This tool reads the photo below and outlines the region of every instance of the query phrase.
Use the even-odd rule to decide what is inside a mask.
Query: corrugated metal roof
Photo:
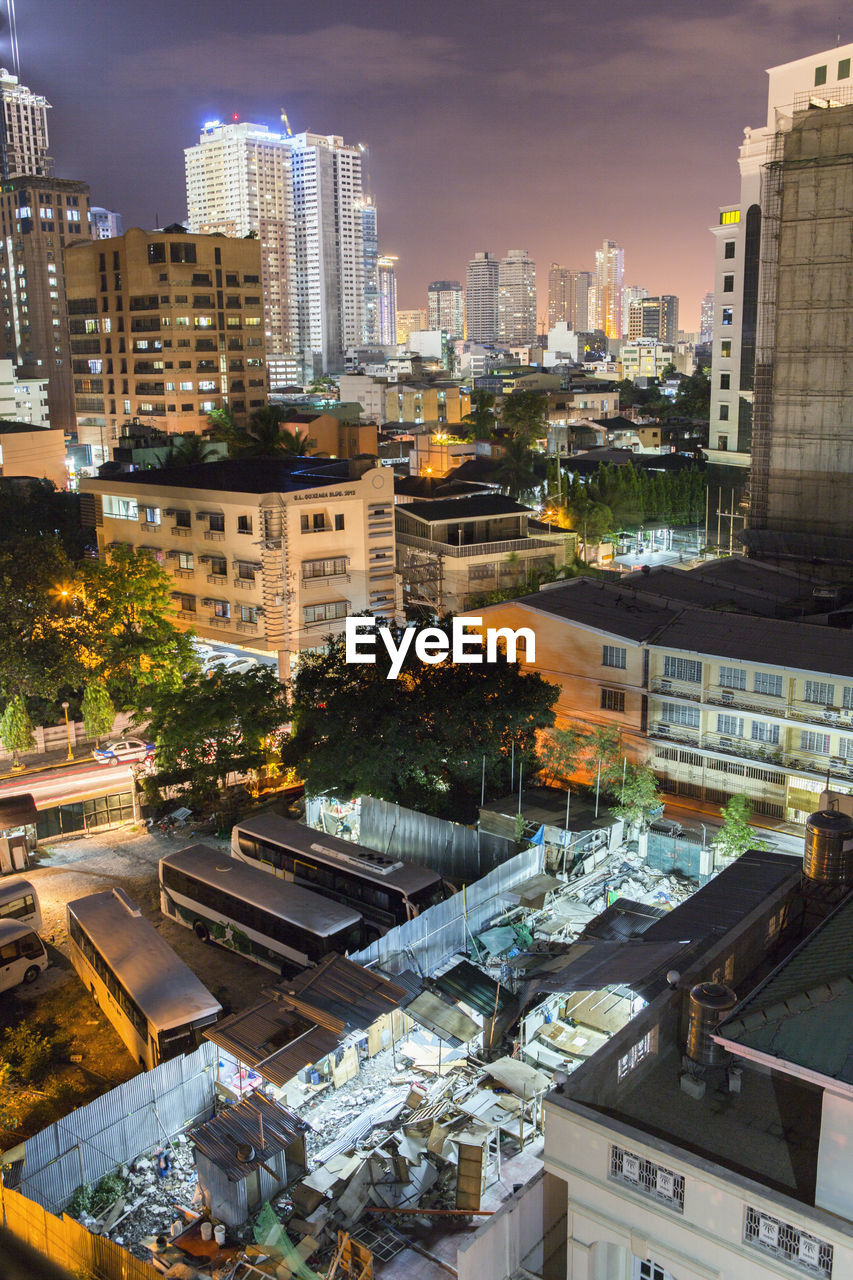
[[[455,1047],[470,1042],[478,1033],[479,1029],[475,1023],[457,1008],[448,1004],[430,992],[424,991],[408,1006],[407,1011],[420,1025],[431,1031],[443,1041]]]
[[[800,882],[801,860],[793,856],[768,850],[763,851],[749,850],[674,909],[666,913],[643,933],[645,941],[698,940],[725,933],[736,926],[755,908],[762,904],[769,895],[790,882],[791,887]]]
[[[264,1095],[257,1093],[233,1106],[228,1107],[215,1117],[190,1131],[191,1140],[196,1148],[225,1173],[230,1182],[238,1182],[285,1149],[308,1128],[294,1115]],[[244,1161],[238,1160],[237,1151],[239,1146],[248,1146],[254,1149],[254,1158]]]
[[[400,1006],[406,998],[406,989],[375,971],[369,970],[341,956],[331,954],[315,967],[305,970],[294,978],[281,981],[275,988],[277,998],[284,999],[295,1009],[325,1026],[339,1030],[366,1029],[382,1015]]]
[[[496,1007],[502,1009],[512,995],[468,960],[462,960],[435,980],[438,989],[458,1002],[467,1004],[488,1018],[492,1018]]]
[[[242,1014],[233,1015],[205,1032],[207,1038],[233,1055],[238,1061],[255,1069],[262,1078],[279,1087],[284,1086],[302,1070],[317,1063],[337,1047],[340,1038],[337,1034],[313,1025],[306,1027],[303,1021],[285,1019],[286,1012],[272,999]],[[271,1038],[276,1035],[280,1036],[279,1048],[268,1048]]]
[[[605,940],[617,940],[637,936],[644,933],[659,919],[670,913],[664,908],[637,902],[625,897],[620,897],[591,921],[580,935],[581,939],[594,938]]]

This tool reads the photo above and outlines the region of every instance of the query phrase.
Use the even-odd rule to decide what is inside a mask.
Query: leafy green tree
[[[212,430],[212,436],[214,440],[224,441],[229,447],[229,453],[236,437],[238,430],[233,413],[228,405],[214,410],[208,414],[208,422]]]
[[[714,842],[718,854],[724,859],[736,859],[749,850],[762,850],[768,848],[768,844],[757,836],[755,830],[750,824],[751,807],[748,798],[741,794],[735,794],[721,810],[724,822]]]
[[[278,405],[269,404],[252,414],[245,428],[236,428],[229,442],[229,452],[236,457],[262,457],[305,456],[317,443],[306,435],[300,435],[298,429],[288,431],[283,428],[289,420],[288,411]]]
[[[7,750],[13,754],[13,768],[19,768],[19,753],[33,750],[36,746],[33,728],[23,696],[17,695],[8,702],[0,719],[0,738]]]
[[[620,783],[618,792],[619,798],[614,812],[631,824],[640,823],[645,826],[652,810],[661,803],[661,795],[656,777],[650,766],[629,764],[625,769],[624,786]]]
[[[348,799],[358,794],[371,794],[421,810],[468,822],[476,815],[485,756],[487,791],[498,795],[509,784],[511,757],[533,774],[536,766],[535,745],[537,732],[551,725],[558,689],[535,674],[521,674],[516,664],[504,662],[475,664],[421,663],[411,652],[397,680],[387,678],[390,662],[385,646],[377,642],[375,664],[346,664],[343,638],[330,638],[327,652],[304,655],[292,683],[293,734],[283,748],[283,761],[297,768],[310,790]],[[436,632],[447,635],[449,628],[440,624]]]
[[[216,448],[212,441],[196,434],[175,436],[170,440],[168,449],[159,455],[157,459],[160,466],[180,466],[191,465],[209,462],[220,456],[220,452]]]
[[[81,669],[72,648],[58,623],[62,621],[61,583],[71,575],[72,568],[57,537],[24,538],[16,546],[0,543],[0,697],[9,698],[17,694],[49,703],[58,698],[60,689],[80,683]]]
[[[87,737],[98,740],[110,732],[114,722],[116,712],[105,683],[98,678],[88,682],[84,691],[81,706],[84,727]]]
[[[546,396],[534,391],[516,391],[505,398],[500,413],[500,425],[513,439],[522,441],[529,447],[532,441],[547,434],[548,410]]]
[[[150,710],[138,717],[156,743],[157,785],[184,785],[195,795],[209,800],[226,789],[228,775],[259,768],[271,757],[270,739],[278,739],[289,716],[286,694],[273,667],[258,666],[246,673],[217,672],[207,675],[197,670],[189,672],[177,689],[158,688],[152,693]]]
[[[507,439],[503,446],[503,453],[495,475],[498,481],[511,497],[517,500],[524,494],[530,493],[536,486],[538,481],[533,462],[533,456],[528,445],[521,436]]]
[[[622,768],[622,755],[619,732],[614,726],[605,725],[587,729],[574,725],[568,725],[550,731],[540,736],[538,747],[539,764],[551,778],[567,780],[578,774],[583,776],[588,785],[595,786],[599,778],[598,768],[601,764],[600,789],[602,794],[611,794],[621,786]]]
[[[540,735],[537,745],[537,753],[540,765],[549,779],[566,781],[572,777],[579,767],[583,735],[578,728],[570,725],[554,728]]]
[[[74,492],[57,490],[48,480],[34,480],[25,484],[20,483],[0,491],[0,544],[15,544],[43,541],[51,545],[58,545],[64,555],[72,560],[80,559],[94,544],[94,530],[82,526],[80,495]]]
[[[496,423],[495,405],[496,399],[494,394],[482,389],[474,389],[471,395],[471,411],[461,419],[469,428],[469,439],[487,441],[493,439]]]

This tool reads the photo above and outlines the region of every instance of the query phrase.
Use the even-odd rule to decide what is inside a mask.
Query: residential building
[[[237,239],[256,234],[261,250],[261,278],[266,349],[274,357],[293,355],[293,304],[290,262],[294,254],[291,173],[291,144],[287,136],[271,131],[268,126],[244,122],[223,123],[217,120],[205,123],[198,144],[185,150],[185,164],[189,231],[194,234],[218,232]]]
[[[624,278],[624,249],[612,240],[605,240],[601,249],[596,251],[594,279],[592,287],[594,291],[594,310],[589,319],[589,328],[600,329],[608,338],[619,339],[623,337],[622,313]]]
[[[698,341],[703,344],[710,344],[713,340],[714,314],[714,293],[710,291],[703,296],[700,309],[700,332]]]
[[[16,423],[27,423],[38,427],[49,426],[49,416],[46,379],[32,379],[22,380],[18,376],[14,366],[10,360],[0,360],[0,420]]]
[[[459,424],[470,411],[471,405],[470,390],[457,384],[447,383],[399,382],[386,387],[384,422],[431,423],[442,425]]]
[[[363,196],[361,210],[364,295],[363,344],[367,347],[380,345],[379,275],[378,262],[378,235],[376,206],[370,196]]]
[[[357,402],[366,421],[380,424],[384,421],[385,409],[385,394],[389,379],[358,373],[340,375],[337,380],[338,389],[341,402]]]
[[[12,360],[22,381],[47,380],[50,424],[71,434],[76,426],[67,312],[64,250],[72,243],[90,237],[89,208],[89,189],[86,184],[65,179],[16,177],[4,182],[0,196],[0,314],[0,359]]]
[[[505,496],[492,493],[469,496],[398,503],[395,510],[398,568],[403,580],[404,604],[419,605],[437,615],[463,612],[487,592],[523,582],[532,571],[547,572],[572,560],[576,546],[576,537],[561,530],[551,535],[545,525],[528,528],[535,512]]]
[[[2,112],[2,130],[0,134],[0,176],[4,180],[26,176],[45,178],[52,176],[54,169],[53,159],[48,154],[49,146],[47,120],[47,112],[51,106],[44,96],[34,93],[27,87],[19,83],[19,78],[3,67],[0,71],[0,108]]]
[[[557,717],[584,725],[609,724],[619,729],[626,753],[633,759],[648,759],[668,794],[723,805],[735,794],[747,795],[755,813],[799,823],[812,811],[829,769],[840,790],[853,790],[853,648],[846,633],[826,626],[732,612],[730,587],[696,583],[700,604],[670,598],[665,587],[656,595],[635,578],[630,584],[576,581],[484,611],[484,625],[534,626],[537,637],[535,669],[560,686]]]
[[[571,273],[569,269],[556,263],[551,263],[549,270],[548,283],[548,326],[549,330],[559,323],[564,322],[571,328],[572,302],[572,288]]]
[[[664,295],[653,297],[647,296],[631,301],[628,312],[628,339],[632,342],[646,338],[656,339],[671,346],[675,346],[678,336],[678,298],[673,295]]]
[[[469,341],[480,344],[492,344],[498,339],[499,262],[488,251],[475,252],[474,258],[469,261],[466,272],[465,303],[466,335]]]
[[[323,458],[346,459],[369,456],[378,457],[378,425],[374,422],[360,422],[357,417],[359,406],[354,405],[356,420],[331,411],[318,413],[309,409],[293,414],[284,425],[285,430],[298,433],[300,437],[307,440],[306,452],[308,456]]]
[[[212,411],[228,405],[238,424],[266,403],[266,370],[260,246],[256,239],[237,239],[220,235],[190,235],[178,226],[150,232],[134,228],[119,238],[78,243],[66,252],[67,290],[79,441],[106,455],[121,423],[130,418],[146,419],[171,432],[204,431]]]
[[[101,207],[91,206],[90,211],[91,230],[93,239],[109,239],[123,235],[122,219],[120,214]]]
[[[428,325],[431,330],[441,329],[449,338],[462,338],[464,331],[464,310],[462,286],[459,281],[442,280],[431,282],[428,287]]]
[[[631,381],[641,378],[661,378],[665,369],[673,364],[678,357],[673,346],[653,337],[647,340],[633,340],[622,345],[620,358],[622,367],[622,377]]]
[[[281,678],[288,678],[300,652],[321,648],[327,636],[342,634],[345,618],[352,614],[394,619],[396,612],[393,472],[370,463],[266,458],[219,461],[80,481],[86,520],[96,527],[100,557],[115,543],[148,550],[173,577],[177,625],[202,637],[277,656]]]
[[[427,312],[425,308],[417,308],[406,310],[396,310],[396,341],[398,345],[405,346],[408,342],[410,334],[414,332],[428,330]]]
[[[548,420],[551,425],[563,425],[579,419],[605,419],[619,414],[619,397],[616,388],[608,382],[585,377],[581,374],[570,381],[566,389],[547,391],[546,396],[548,408]]]
[[[569,276],[572,297],[569,311],[568,320],[572,329],[577,332],[586,332],[590,327],[589,296],[593,281],[592,272],[580,270],[571,270]]]
[[[398,331],[396,266],[397,256],[383,255],[378,258],[377,268],[378,282],[378,341],[380,346],[394,346],[399,342]]]
[[[631,338],[630,321],[630,310],[632,305],[649,297],[649,291],[644,287],[633,285],[628,285],[623,288],[622,301],[622,317],[623,337]],[[645,336],[640,333],[635,336]]]
[[[537,303],[535,263],[530,259],[527,250],[510,249],[506,257],[500,260],[499,268],[498,315],[498,340],[505,345],[529,343],[535,342],[537,335]]]
[[[23,422],[0,419],[0,478],[6,480],[10,478],[25,477],[48,480],[61,490],[67,487],[68,478],[64,432],[60,429]]]
[[[295,354],[270,356],[268,352],[267,357],[268,385],[271,391],[300,386],[303,380],[303,368],[301,358]]]

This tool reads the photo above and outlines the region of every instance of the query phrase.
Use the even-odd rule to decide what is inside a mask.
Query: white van
[[[44,943],[29,925],[12,920],[0,921],[0,992],[16,986],[23,982],[31,983],[37,978],[40,971],[47,967],[48,959]]]
[[[20,877],[0,878],[0,920],[12,919],[18,922],[27,924],[38,933],[42,927],[42,917],[37,893],[34,886],[28,881]]]

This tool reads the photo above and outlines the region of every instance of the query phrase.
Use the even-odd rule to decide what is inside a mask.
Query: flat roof
[[[416,501],[402,505],[400,510],[421,520],[432,523],[439,523],[518,514],[533,514],[532,508],[491,491],[452,498]]]
[[[68,914],[74,916],[149,1020],[164,1031],[221,1012],[221,1005],[167,943],[123,890],[114,889],[93,894],[67,903]]]
[[[631,640],[638,644],[650,641],[665,623],[672,620],[673,611],[663,602],[637,596],[632,592],[597,579],[579,577],[572,580],[518,599],[518,605]]]
[[[283,493],[334,485],[350,480],[348,467],[333,460],[327,468],[317,459],[267,458],[218,459],[208,462],[183,466],[170,466],[100,478],[100,485],[120,484],[135,487],[147,486],[168,489],[194,488],[227,492],[263,494],[277,492]]]
[[[777,574],[782,580],[777,583],[766,578],[763,582],[733,573],[728,577],[702,574],[700,570],[685,569],[670,565],[650,566],[623,576],[620,581],[622,585],[651,596],[658,596],[685,605],[727,612],[741,612],[771,617],[776,616],[796,601],[812,603],[811,583],[807,589],[800,583]]]
[[[199,843],[160,858],[160,882],[163,867],[172,867],[196,878],[202,883],[235,895],[253,907],[273,913],[285,922],[308,928],[320,936],[326,937],[350,928],[361,920],[360,913],[334,900],[249,865],[211,846]]]

